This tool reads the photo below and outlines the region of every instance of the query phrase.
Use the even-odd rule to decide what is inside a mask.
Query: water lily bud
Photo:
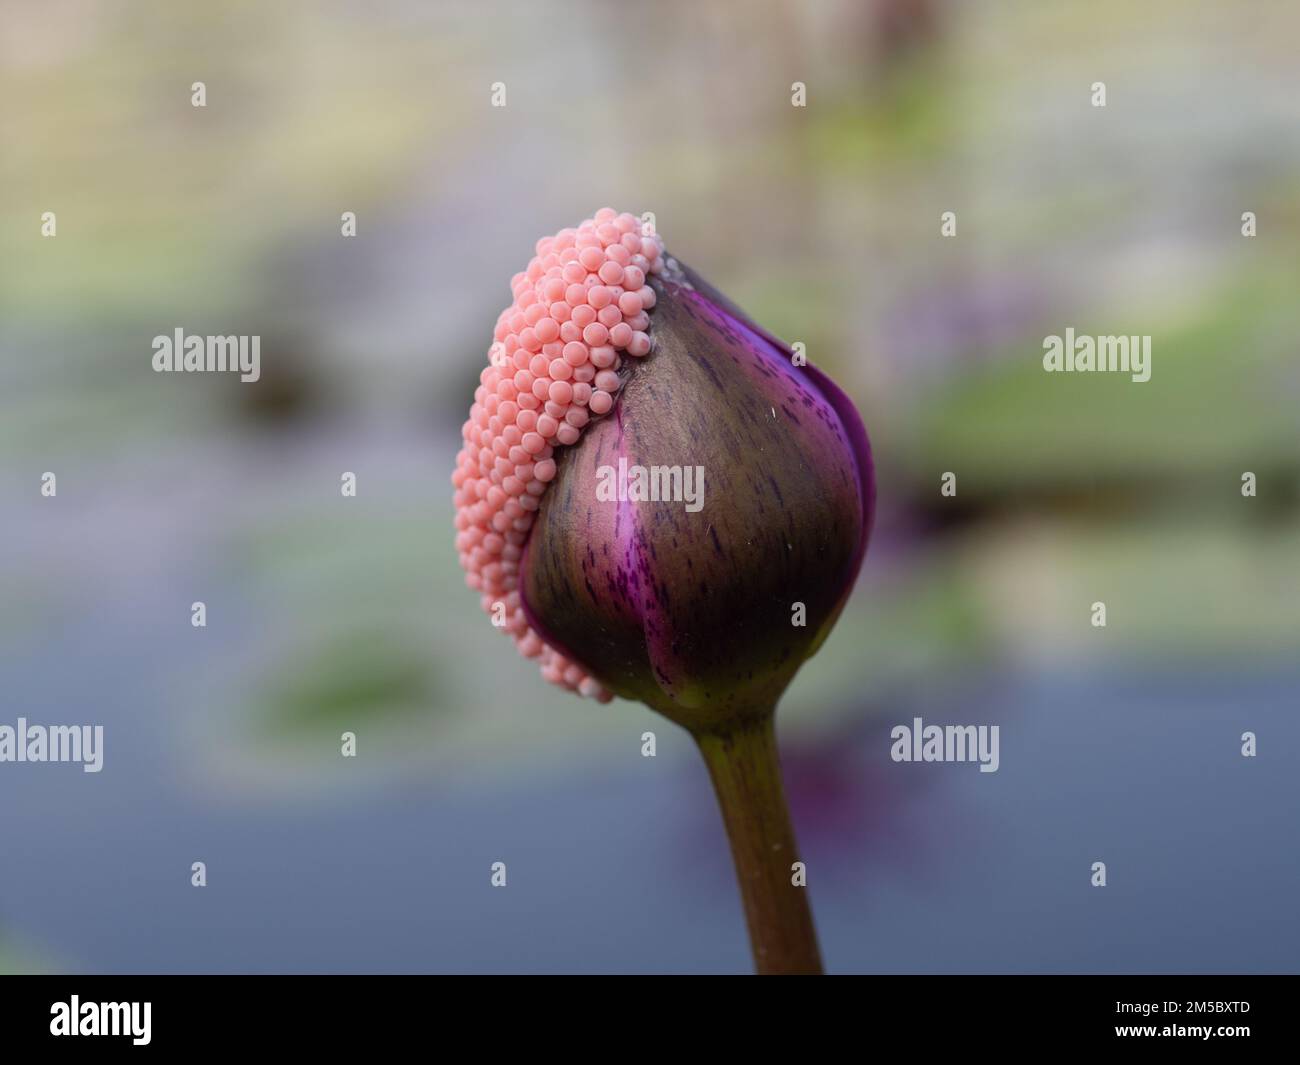
[[[692,730],[710,728],[757,709],[770,710],[800,665],[816,650],[831,628],[854,582],[865,550],[872,513],[872,474],[866,437],[855,411],[842,392],[812,367],[792,365],[789,351],[758,330],[696,275],[672,261],[651,285],[656,297],[650,329],[654,353],[631,368],[612,415],[588,427],[579,443],[561,457],[558,473],[544,497],[521,563],[521,601],[533,627],[614,693],[644,702]],[[667,485],[676,499],[635,499]],[[610,480],[619,490],[611,502]]]
[[[874,509],[874,477],[867,435],[851,402],[829,379],[751,321],[700,277],[668,255],[656,233],[642,231],[635,216],[603,209],[579,226],[539,241],[532,262],[512,280],[513,302],[499,317],[453,474],[458,549],[467,580],[497,624],[553,683],[606,701],[616,694],[642,701],[692,732],[710,771],[730,839],[758,971],[773,973],[818,973],[822,966],[806,892],[791,876],[798,854],[781,784],[773,727],[775,703],[799,667],[824,641],[849,595],[867,547]]]
[[[642,234],[635,217],[606,210],[576,228],[538,242],[536,258],[514,281],[515,302],[499,319],[491,357],[466,428],[456,482],[460,556],[489,613],[496,604],[521,652],[539,659],[546,679],[605,700],[612,693],[640,700],[696,732],[772,707],[798,668],[823,642],[848,596],[865,553],[874,507],[874,480],[867,436],[852,403],[828,378],[759,328],[696,274],[667,255],[657,235]]]

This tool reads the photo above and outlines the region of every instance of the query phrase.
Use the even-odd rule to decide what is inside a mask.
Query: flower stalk
[[[806,887],[796,883],[794,866],[800,859],[784,791],[775,737],[774,707],[765,714],[743,720],[725,733],[701,733],[694,737],[710,773],[728,835],[746,917],[756,971],[762,975],[821,974],[822,963]]]

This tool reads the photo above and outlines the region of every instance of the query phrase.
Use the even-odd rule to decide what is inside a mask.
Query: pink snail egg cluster
[[[646,280],[663,269],[663,246],[656,234],[645,235],[636,216],[604,208],[578,226],[539,240],[528,268],[512,278],[513,301],[499,316],[472,408],[462,430],[463,442],[453,477],[457,550],[469,586],[481,592],[481,605],[527,658],[538,659],[545,680],[604,702],[613,696],[594,678],[544,641],[525,618],[519,591],[519,562],[542,495],[557,473],[556,448],[575,444],[590,421],[610,412],[622,383],[623,356],[644,357],[650,352],[649,315],[657,296]]]

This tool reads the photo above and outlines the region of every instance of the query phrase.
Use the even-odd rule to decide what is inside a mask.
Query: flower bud
[[[864,558],[874,509],[874,477],[867,435],[851,402],[827,377],[755,325],[692,271],[673,260],[633,217],[605,210],[581,226],[538,242],[538,256],[514,281],[515,301],[501,316],[456,470],[458,544],[469,581],[525,654],[539,659],[548,680],[605,699],[612,693],[642,701],[695,732],[718,732],[770,710],[801,664],[817,650],[838,617]]]
[[[769,712],[797,669],[825,640],[851,589],[865,552],[873,508],[873,478],[866,434],[849,399],[817,369],[793,364],[790,351],[758,329],[690,270],[672,261],[654,281],[653,355],[633,366],[612,414],[589,428],[578,445],[563,456],[557,477],[544,497],[521,563],[522,604],[531,623],[547,642],[583,664],[609,691],[644,702],[694,731],[720,729],[748,714]],[[677,483],[678,468],[691,498],[625,499]],[[623,488],[624,470],[648,471],[641,484]],[[620,499],[599,490],[616,470]]]

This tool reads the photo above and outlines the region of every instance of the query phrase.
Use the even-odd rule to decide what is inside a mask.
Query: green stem
[[[800,860],[783,788],[774,732],[774,713],[742,723],[726,734],[701,734],[694,736],[709,769],[728,833],[747,920],[756,969],[759,974],[821,974],[822,965],[806,887],[794,886],[792,864]]]

